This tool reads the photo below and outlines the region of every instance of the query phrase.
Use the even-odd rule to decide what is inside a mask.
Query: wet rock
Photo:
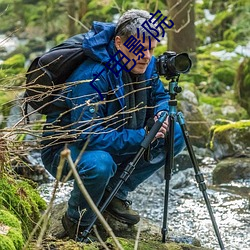
[[[170,186],[171,188],[176,189],[185,187],[190,185],[190,176],[193,176],[193,169],[190,168],[183,171],[181,171],[173,175],[171,179]]]
[[[212,150],[214,154],[214,158],[218,160],[228,157],[237,156],[245,156],[250,157],[250,120],[241,120],[243,121],[234,122],[224,125],[216,125],[211,128],[211,138],[209,146],[211,150]]]
[[[210,125],[206,119],[204,117],[198,107],[192,103],[188,101],[181,101],[181,105],[180,109],[184,115],[185,117],[185,121],[192,145],[199,147],[207,148],[206,147],[207,142],[208,144],[209,134],[209,129]]]
[[[184,90],[182,93],[182,99],[186,100],[195,105],[198,105],[198,100],[195,94],[190,90]]]
[[[105,218],[108,223],[112,229],[114,233],[119,239],[120,243],[123,245],[124,249],[134,249],[134,238],[135,240],[139,230],[140,231],[139,242],[140,249],[180,249],[193,250],[197,249],[204,250],[208,250],[208,248],[201,247],[200,241],[194,237],[182,235],[176,235],[171,231],[166,239],[166,243],[161,243],[161,231],[159,227],[153,224],[147,219],[141,219],[140,223],[134,226],[129,226],[113,219],[113,218],[109,216],[104,213]],[[54,239],[54,244],[60,243],[61,239],[55,238],[59,235],[63,235],[62,234],[64,230],[61,223],[61,216],[65,213],[67,206],[66,202],[55,205],[52,210],[51,221],[48,228],[47,233],[47,239]],[[100,230],[104,230],[100,224],[97,228],[101,234]],[[112,243],[111,237],[105,242]],[[67,244],[67,238],[65,238],[63,243]],[[80,243],[74,243],[71,240],[72,244],[76,244]],[[98,247],[97,249],[103,249]]]
[[[250,158],[243,157],[241,158],[228,158],[223,160],[219,162],[213,172],[213,183],[216,184],[227,183],[233,180],[243,179],[249,179],[250,177]]]

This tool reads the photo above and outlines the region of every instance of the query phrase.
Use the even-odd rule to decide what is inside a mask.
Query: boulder
[[[210,135],[211,137],[209,147],[213,151],[215,160],[220,160],[227,157],[240,157],[238,156],[250,157],[250,120],[243,120],[236,122],[229,122],[228,124],[220,125],[216,125],[212,127]]]
[[[177,249],[184,250],[210,250],[207,248],[201,246],[199,240],[193,237],[174,235],[173,232],[170,232],[167,238],[167,243],[161,243],[161,232],[160,228],[149,221],[145,219],[141,219],[140,223],[134,226],[129,226],[118,221],[117,221],[110,216],[104,213],[105,219],[106,219],[123,248],[129,250],[134,248],[136,236],[138,234],[138,230],[140,230],[139,245],[139,249],[157,249],[162,250],[166,249],[171,250]],[[86,245],[85,243],[77,243],[71,240],[70,241],[66,238],[58,239],[58,236],[62,236],[64,230],[61,223],[61,218],[67,207],[67,205],[64,201],[63,203],[57,204],[53,206],[51,217],[51,222],[49,225],[47,232],[47,238],[44,239],[43,244],[47,246],[50,244],[54,246],[60,246],[60,249],[79,249],[76,247],[81,247],[85,249],[103,249],[103,247],[97,242]],[[110,237],[106,239],[106,244],[111,248],[109,249],[114,249],[114,243]],[[98,225],[100,223],[97,223],[97,231],[105,238],[109,235],[102,234],[104,233],[100,232],[104,230],[102,226]]]
[[[250,158],[243,157],[239,158],[233,158],[229,157],[219,162],[216,166],[213,172],[213,183],[216,184],[227,183],[233,180],[244,179],[250,179]]]
[[[183,100],[180,104],[180,110],[183,114],[185,118],[185,122],[187,127],[188,133],[189,131],[190,140],[193,146],[205,148],[209,140],[209,129],[210,125],[206,119],[204,117],[198,107],[194,104],[188,101]]]

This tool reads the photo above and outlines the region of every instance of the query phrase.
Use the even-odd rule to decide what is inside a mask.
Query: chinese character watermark
[[[173,20],[168,20],[166,15],[159,23],[158,20],[163,16],[160,10],[158,10],[154,13],[149,13],[152,17],[149,19],[144,21],[141,26],[154,38],[159,42],[161,41],[158,38],[160,34],[159,30],[162,29],[162,38],[165,34],[165,30],[163,26],[165,26],[170,29],[174,26]],[[126,68],[127,64],[131,61],[121,50],[118,50],[110,59],[104,66],[112,72],[113,72],[116,77],[118,77],[120,72],[124,70],[129,73],[136,65],[136,60],[132,59],[133,63],[132,67],[129,69]],[[125,41],[123,45],[131,52],[138,57],[137,59],[139,60],[145,56],[144,51],[148,50],[141,44],[139,29],[137,27],[137,39],[132,35]],[[101,93],[93,84],[97,78],[101,75],[105,68],[102,71],[95,75],[94,79],[89,83],[97,92],[103,101],[103,96]],[[151,50],[151,38],[152,37],[148,36],[149,46],[149,50]],[[145,43],[145,34],[143,31],[142,38],[142,42]],[[161,14],[157,17],[156,19],[157,14]],[[116,57],[119,58],[117,61]]]

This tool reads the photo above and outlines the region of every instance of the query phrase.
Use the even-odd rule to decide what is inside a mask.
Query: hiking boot
[[[68,216],[66,212],[62,218],[62,224],[66,233],[65,237],[66,236],[70,237],[69,238],[79,242],[91,243],[92,242],[97,241],[97,238],[91,234],[85,239],[82,235],[86,228],[86,227],[81,226],[70,218]]]
[[[121,222],[126,224],[131,225],[137,224],[140,220],[140,217],[138,213],[130,208],[131,204],[132,206],[132,201],[126,200],[122,200],[115,197],[113,199],[108,206],[105,211],[117,220]]]

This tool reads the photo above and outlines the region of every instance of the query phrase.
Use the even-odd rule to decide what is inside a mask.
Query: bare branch
[[[68,14],[68,17],[73,20],[77,23],[81,25],[79,26],[81,26],[87,31],[89,31],[89,28],[83,24],[83,23],[72,16]]]
[[[123,248],[120,244],[113,232],[111,228],[106,221],[96,206],[89,194],[80,178],[79,174],[78,174],[72,159],[71,157],[70,150],[68,149],[66,149],[61,152],[61,156],[62,158],[66,158],[73,173],[74,178],[77,183],[80,190],[81,191],[92,210],[94,211],[98,218],[100,222],[101,222],[105,229],[113,239],[115,243],[115,244],[119,250],[123,250]]]

